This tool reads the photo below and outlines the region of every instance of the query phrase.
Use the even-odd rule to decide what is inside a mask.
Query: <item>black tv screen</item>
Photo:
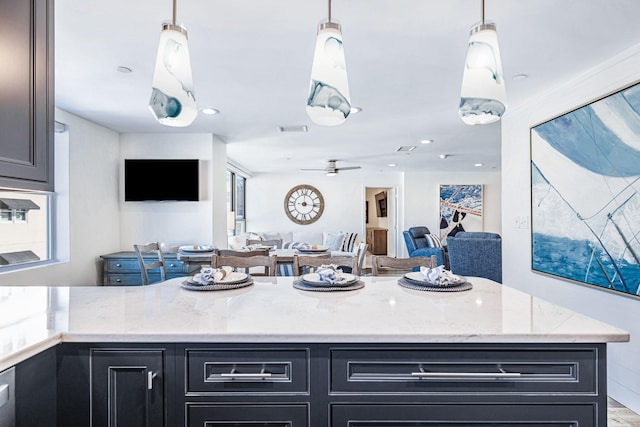
[[[125,185],[125,201],[199,201],[199,161],[195,159],[125,159],[124,181]]]

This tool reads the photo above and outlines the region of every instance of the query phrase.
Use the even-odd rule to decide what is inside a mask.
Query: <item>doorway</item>
[[[365,187],[365,224],[364,224],[366,243],[368,244],[368,256],[373,255],[379,255],[396,256],[397,250],[397,192],[396,188],[390,187]]]

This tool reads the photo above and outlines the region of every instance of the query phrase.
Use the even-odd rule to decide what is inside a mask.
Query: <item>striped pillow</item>
[[[354,233],[344,232],[345,236],[341,250],[341,251],[346,252],[353,252],[356,244],[357,243],[358,233]]]
[[[433,234],[426,234],[425,237],[427,241],[428,247],[438,248],[442,247],[442,244],[440,238]]]

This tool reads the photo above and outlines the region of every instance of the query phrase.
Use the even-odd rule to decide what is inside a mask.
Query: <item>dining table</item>
[[[302,252],[297,249],[292,249],[270,248],[270,255],[277,255],[277,264],[281,265],[292,264],[295,255],[316,256],[324,256],[328,255],[333,256],[355,256],[354,252],[332,251]],[[199,252],[184,252],[180,251],[177,255],[179,260],[189,265],[212,265],[212,258],[215,254],[215,251]]]

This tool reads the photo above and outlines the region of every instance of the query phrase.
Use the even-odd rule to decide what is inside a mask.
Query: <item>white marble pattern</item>
[[[627,332],[503,285],[482,278],[469,278],[474,286],[471,291],[442,293],[408,290],[397,285],[397,277],[363,277],[366,285],[363,289],[349,292],[307,292],[292,288],[293,277],[259,277],[253,286],[229,291],[205,292],[185,290],[179,287],[184,277],[144,287],[80,287],[22,288],[21,301],[34,301],[24,297],[24,292],[32,292],[38,299],[47,298],[41,312],[33,314],[28,327],[24,327],[26,319],[0,323],[0,370],[60,341],[92,342],[423,342],[445,343],[514,342],[617,342],[630,340]],[[11,303],[11,292],[1,303]]]

